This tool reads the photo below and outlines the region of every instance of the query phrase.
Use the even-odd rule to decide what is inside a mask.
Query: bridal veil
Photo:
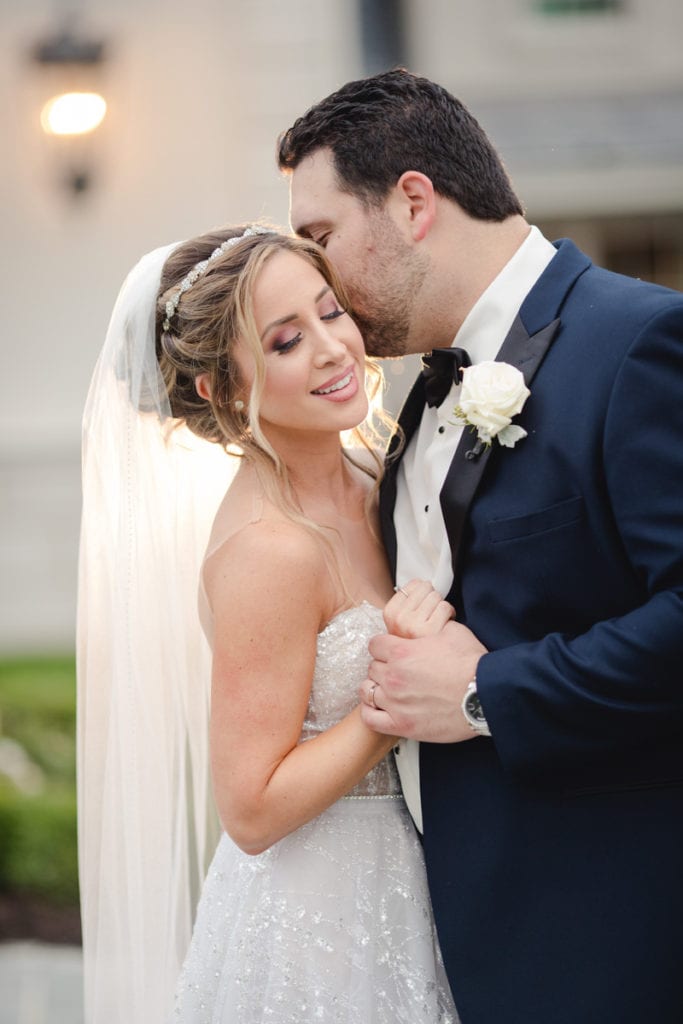
[[[163,264],[174,245],[147,254],[130,273],[119,294],[88,395],[83,424],[83,512],[80,554],[77,646],[79,854],[84,948],[86,1019],[89,1024],[161,1024],[170,1011],[177,974],[190,940],[194,908],[218,832],[209,779],[208,724],[210,652],[197,620],[197,589],[199,572],[213,517],[236,463],[219,446],[198,440],[172,418],[155,356],[155,303]]]

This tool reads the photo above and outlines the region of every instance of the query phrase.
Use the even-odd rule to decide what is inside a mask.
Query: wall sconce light
[[[41,125],[46,134],[65,136],[86,134],[96,129],[103,122],[107,106],[105,99],[99,93],[87,92],[68,92],[54,97],[45,104],[41,113]]]
[[[77,35],[68,24],[64,29],[35,46],[32,53],[33,60],[46,72],[50,97],[43,105],[40,120],[43,131],[52,141],[52,145],[61,168],[60,175],[72,194],[79,196],[88,190],[92,181],[92,145],[83,140],[95,132],[105,118],[108,104],[98,87],[101,66],[104,60],[104,44],[100,41],[87,40]]]

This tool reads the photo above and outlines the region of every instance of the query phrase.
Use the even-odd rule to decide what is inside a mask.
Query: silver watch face
[[[479,725],[486,725],[486,721],[480,701],[476,691],[468,694],[465,701],[465,706],[466,714],[471,718],[473,722]]]
[[[482,736],[490,737],[491,733],[482,708],[476,689],[476,682],[473,681],[468,688],[462,703],[462,710],[465,717],[473,731]]]

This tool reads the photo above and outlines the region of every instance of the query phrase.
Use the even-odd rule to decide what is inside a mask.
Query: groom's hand
[[[389,635],[376,636],[369,643],[371,659],[367,678],[361,686],[362,717],[367,726],[378,732],[429,742],[459,742],[476,736],[464,718],[461,706],[468,684],[475,678],[478,660],[487,650],[468,628],[458,622],[449,622],[438,634],[418,639],[406,639]]]

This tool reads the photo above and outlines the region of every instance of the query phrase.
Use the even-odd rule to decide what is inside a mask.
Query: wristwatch
[[[468,685],[461,705],[463,714],[470,728],[478,735],[490,737],[491,733],[485,718],[484,713],[477,692],[476,677]]]

